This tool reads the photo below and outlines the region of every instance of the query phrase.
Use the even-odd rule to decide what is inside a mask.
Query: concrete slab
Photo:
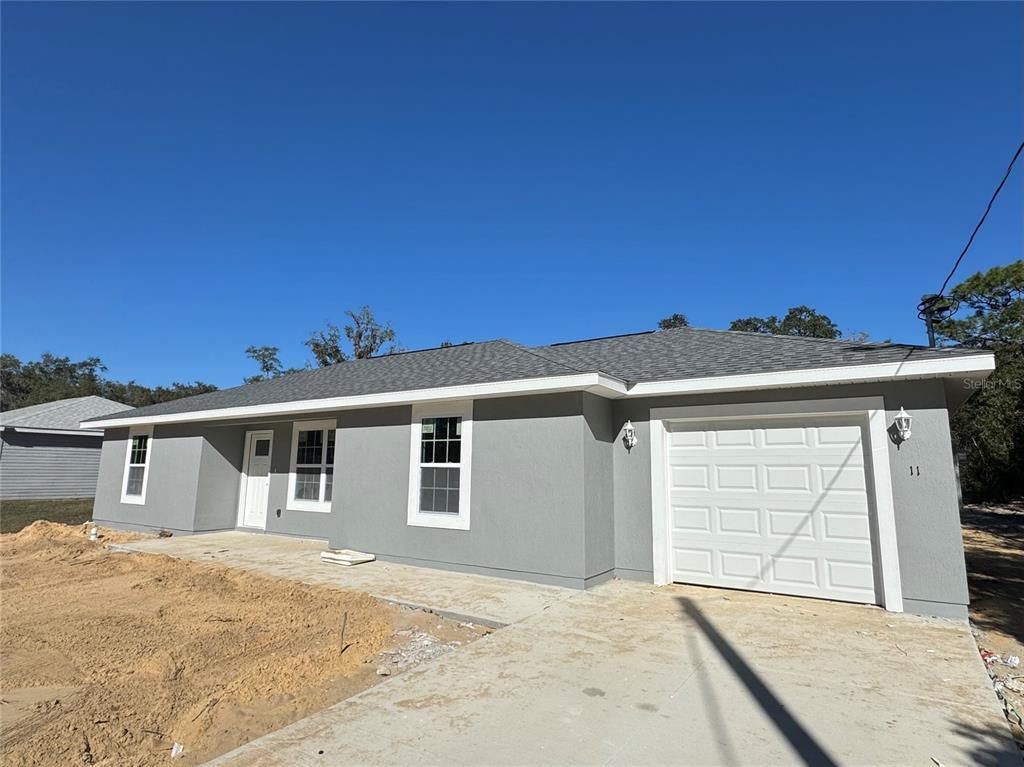
[[[346,762],[386,764],[409,758],[425,764],[555,765],[710,764],[935,764],[1021,765],[966,625],[887,613],[881,609],[706,589],[611,582],[589,592],[575,594],[496,633],[214,761],[222,767],[338,764]]]
[[[145,540],[109,547],[115,550],[162,554],[178,558],[215,562],[237,568],[309,583],[363,591],[382,599],[430,610],[446,617],[499,627],[522,620],[556,601],[574,594],[574,590],[552,586],[374,561],[350,567],[321,562],[320,554],[327,549],[325,541],[235,531]]]
[[[888,613],[878,608],[683,586],[660,587],[615,581],[585,592],[379,563],[344,569],[318,563],[322,543],[229,533],[132,544],[132,548],[220,562],[314,583],[359,588],[395,601],[439,604],[446,610],[484,613],[509,626],[213,761],[221,767],[269,767],[360,764],[616,765],[657,764],[970,765],[979,764],[1021,767],[1021,757],[1013,744],[966,624]]]

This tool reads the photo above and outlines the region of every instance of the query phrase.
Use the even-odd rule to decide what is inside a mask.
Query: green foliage
[[[258,374],[246,377],[243,382],[247,384],[275,378],[301,370],[301,368],[284,368],[279,359],[279,347],[273,346],[249,346],[245,351],[247,356],[258,364],[261,372]]]
[[[764,317],[749,317],[735,320],[729,325],[729,330],[792,336],[835,339],[840,337],[840,330],[827,315],[821,314],[807,306],[791,307],[781,320],[775,315]]]
[[[976,273],[954,288],[950,295],[961,303],[961,309],[966,308],[971,312],[967,317],[950,319],[936,324],[936,333],[942,337],[967,346],[982,348],[997,348],[1013,344],[1024,345],[1024,259],[1005,266],[992,268],[986,272]]]
[[[951,293],[968,313],[966,317],[955,317],[937,324],[937,332],[944,341],[995,351],[996,369],[951,419],[951,428],[956,449],[960,456],[961,482],[965,496],[974,500],[999,500],[1024,496],[1024,260],[976,273],[954,288]]]
[[[59,357],[45,352],[37,361],[23,362],[13,355],[5,353],[0,361],[0,410],[9,410],[62,399],[94,395],[104,397],[135,407],[147,405],[216,390],[215,386],[201,382],[189,383],[174,382],[169,386],[147,387],[132,381],[123,383],[107,379],[102,375],[108,370],[99,358],[91,357],[75,363],[68,357]]]
[[[402,350],[396,343],[396,334],[390,323],[381,323],[376,320],[370,308],[364,305],[356,312],[346,309],[345,314],[351,321],[344,326],[343,332],[351,348],[350,354],[341,348],[341,330],[334,322],[327,321],[325,329],[313,332],[305,344],[312,352],[317,362],[321,367],[342,362],[350,358],[363,359],[375,356],[383,349],[386,354],[395,353]]]
[[[690,324],[687,317],[683,314],[679,313],[675,313],[670,316],[659,320],[658,325],[658,330],[665,330],[686,327]]]

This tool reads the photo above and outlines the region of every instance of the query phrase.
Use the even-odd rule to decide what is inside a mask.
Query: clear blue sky
[[[906,342],[925,341],[914,307],[921,293],[937,290],[1022,137],[1022,4],[418,4],[3,3],[2,12],[2,349],[28,359],[43,352],[103,358],[112,377],[152,384],[201,379],[227,387],[255,370],[242,352],[249,343],[279,345],[286,365],[310,359],[302,340],[345,309],[368,303],[409,348],[503,336],[530,344],[647,330],[662,316],[681,310],[700,326],[725,327],[734,317],[774,313],[804,302],[830,315],[843,329]],[[958,276],[1021,257],[1024,173],[1016,172]]]

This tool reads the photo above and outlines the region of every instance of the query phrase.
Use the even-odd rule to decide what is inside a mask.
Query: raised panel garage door
[[[853,417],[807,417],[796,419],[731,420],[666,423],[670,564],[673,581],[877,604],[872,544],[872,515],[863,444],[865,427]]]

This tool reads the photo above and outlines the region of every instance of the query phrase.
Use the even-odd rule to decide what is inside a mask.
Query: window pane
[[[304,430],[299,432],[296,462],[298,464],[321,464],[323,457],[323,431],[319,430],[313,431],[308,431]]]
[[[436,442],[434,445],[434,463],[446,463],[448,459],[448,454],[447,452],[448,442]]]
[[[449,463],[459,463],[461,454],[461,441],[453,441],[448,444],[448,453],[447,458]]]
[[[457,489],[447,491],[447,509],[448,513],[459,514],[459,492]]]
[[[331,430],[327,432],[327,448],[326,461],[328,465],[333,465],[334,461],[335,445],[335,431]]]
[[[141,435],[132,437],[131,446],[130,464],[144,464],[146,459],[146,454],[148,447],[148,435]]]
[[[433,506],[432,502],[433,498],[433,489],[421,489],[420,494],[420,511],[427,512],[433,511]]]
[[[434,434],[434,425],[435,419],[430,418],[422,420],[422,433],[426,438]]]
[[[434,443],[430,441],[423,441],[421,449],[421,463],[434,463]]]
[[[270,451],[270,440],[266,439],[257,439],[255,447],[255,456],[260,457],[268,456]]]
[[[326,468],[325,487],[325,501],[331,501],[333,496],[333,475],[334,473],[333,468]]]
[[[442,440],[447,438],[448,432],[447,428],[449,419],[443,418],[435,419],[436,427],[434,438],[438,440]]]
[[[300,468],[296,468],[295,500],[310,500],[319,501],[320,479],[320,468]]]
[[[145,468],[140,466],[133,466],[128,468],[128,478],[126,494],[130,496],[141,496],[144,476]]]

